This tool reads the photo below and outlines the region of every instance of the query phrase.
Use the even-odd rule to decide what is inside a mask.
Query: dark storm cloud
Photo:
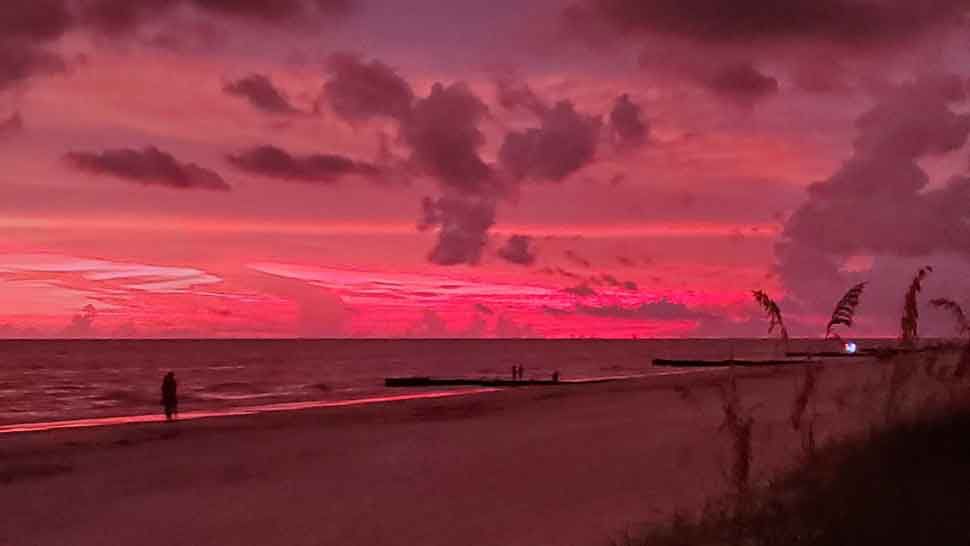
[[[375,177],[380,174],[380,169],[369,163],[359,162],[340,155],[328,154],[314,154],[302,156],[295,156],[284,150],[270,145],[263,145],[227,157],[229,162],[238,168],[247,172],[264,176],[296,181],[333,183],[343,176],[352,175]]]
[[[0,91],[36,75],[43,75],[64,71],[66,65],[61,56],[44,48],[64,35],[75,23],[75,19],[65,0],[6,0],[0,3]]]
[[[0,120],[0,138],[2,138],[14,135],[23,131],[24,127],[22,116],[18,113],[15,113],[5,119]]]
[[[419,223],[419,229],[424,230],[438,227],[438,241],[428,257],[429,261],[440,265],[477,264],[480,260],[482,252],[488,239],[488,231],[495,223],[495,203],[482,198],[455,196],[446,196],[435,199],[427,197],[422,201],[422,217]]]
[[[955,78],[936,78],[901,85],[857,120],[859,135],[855,142],[853,156],[827,180],[813,184],[808,189],[809,200],[791,215],[785,226],[783,236],[787,241],[828,253],[847,255],[859,252],[916,256],[938,251],[968,252],[970,242],[969,211],[965,205],[970,202],[970,180],[956,176],[941,187],[928,189],[929,177],[917,161],[957,150],[965,144],[970,133],[970,114],[958,113],[950,108],[951,103],[964,100],[963,83]]]
[[[0,37],[5,40],[27,40],[37,42],[42,42],[56,39],[68,31],[75,22],[75,18],[66,0],[6,0],[0,3]]]
[[[716,95],[744,107],[749,107],[761,100],[778,92],[779,86],[776,79],[762,73],[749,63],[741,63],[724,67],[705,80],[704,85]]]
[[[231,188],[220,175],[215,172],[192,163],[180,162],[171,155],[151,146],[142,150],[128,149],[107,150],[100,153],[88,152],[70,152],[64,157],[68,162],[80,170],[99,175],[109,175],[147,185],[156,185],[181,189],[202,189],[227,191]]]
[[[337,115],[350,122],[361,122],[378,116],[397,121],[400,141],[409,148],[408,168],[437,180],[443,195],[422,201],[422,215],[418,223],[420,230],[437,229],[438,241],[427,259],[441,265],[478,264],[494,220],[496,202],[505,196],[505,189],[496,176],[492,167],[481,158],[480,151],[486,141],[479,125],[489,114],[487,105],[463,83],[434,84],[428,96],[416,98],[410,85],[391,68],[377,60],[364,62],[356,55],[341,54],[331,57],[328,67],[331,77],[324,86],[324,97]]]
[[[524,179],[559,181],[594,161],[602,122],[600,117],[578,113],[570,101],[560,101],[551,108],[524,83],[502,78],[496,82],[498,100],[505,108],[526,110],[538,118],[539,126],[507,134],[499,152],[498,165],[489,164],[480,154],[487,141],[480,125],[491,116],[488,106],[463,82],[447,84],[435,83],[426,97],[416,97],[408,82],[387,65],[377,60],[363,61],[359,56],[344,53],[332,56],[328,64],[330,77],[324,86],[323,98],[337,116],[352,123],[380,117],[397,122],[399,142],[409,149],[407,164],[409,171],[432,178],[441,186],[441,197],[425,198],[419,226],[423,229],[436,228],[440,240],[428,258],[437,264],[478,263],[494,219],[497,203],[515,194],[519,183]],[[638,107],[624,98],[616,115],[618,130],[624,139],[640,140],[647,131]],[[501,251],[519,261],[525,259],[520,239],[513,239]]]
[[[567,7],[565,16],[571,28],[582,29],[606,28],[620,34],[656,34],[688,39],[707,44],[741,44],[795,40],[807,40],[837,43],[855,47],[875,47],[897,43],[946,25],[958,23],[970,5],[966,0],[940,0],[928,2],[901,2],[894,0],[820,0],[801,2],[779,2],[775,0],[735,0],[728,5],[718,0],[589,0]]]
[[[84,28],[111,35],[117,35],[133,31],[148,20],[154,22],[178,8],[189,7],[208,14],[237,17],[267,24],[290,23],[296,20],[308,20],[322,16],[344,15],[354,10],[353,0],[4,0],[0,5],[0,35],[7,39],[26,39],[37,42],[56,40],[67,32],[76,28]]]
[[[133,32],[146,21],[155,20],[181,7],[187,7],[209,15],[232,17],[263,24],[291,24],[295,22],[307,22],[322,16],[344,15],[352,11],[353,3],[349,0],[65,0],[76,8],[80,23],[104,34],[115,36]]]
[[[134,34],[146,23],[156,24],[179,8],[188,7],[209,15],[235,17],[243,20],[270,25],[306,22],[310,23],[324,17],[343,15],[353,11],[354,2],[349,0],[4,0],[0,4],[0,90],[36,75],[44,75],[65,70],[67,64],[60,55],[48,49],[69,32],[79,30],[116,38]]]
[[[478,154],[485,142],[485,137],[478,125],[488,113],[488,107],[463,82],[445,86],[436,82],[428,96],[416,101],[410,115],[401,123],[401,138],[410,146],[412,162],[427,174],[439,180],[443,185],[467,194],[488,195],[494,194],[496,188],[493,170]]]
[[[399,120],[403,120],[410,112],[414,96],[411,86],[390,67],[376,60],[364,62],[357,56],[345,53],[333,55],[329,60],[327,67],[331,77],[324,86],[324,95],[330,107],[338,116],[347,121],[358,122],[381,116]]]
[[[533,237],[522,235],[513,235],[508,238],[503,246],[497,250],[497,254],[505,260],[511,263],[526,266],[532,265],[536,259],[535,251],[532,247]]]
[[[189,4],[199,9],[222,14],[247,18],[269,22],[278,22],[321,15],[343,15],[352,11],[355,3],[351,0],[183,0]]]
[[[0,92],[33,76],[46,75],[62,72],[66,69],[66,64],[60,56],[41,48],[33,47],[21,42],[8,42],[0,37]]]
[[[602,122],[598,116],[588,116],[577,112],[570,101],[561,101],[540,116],[540,127],[511,132],[507,134],[499,152],[500,163],[509,174],[518,179],[527,178],[542,180],[560,181],[594,160]]]
[[[291,114],[299,112],[290,103],[284,94],[276,88],[269,78],[260,74],[253,74],[227,84],[223,88],[226,93],[246,99],[253,107],[266,112],[277,114]]]
[[[420,171],[436,179],[442,187],[444,195],[435,199],[427,198],[422,202],[423,215],[419,225],[420,229],[438,228],[438,241],[428,256],[429,261],[440,265],[477,264],[488,239],[488,232],[495,222],[496,201],[502,196],[502,190],[496,182],[493,170],[480,156],[479,151],[486,141],[479,125],[488,112],[488,108],[465,84],[459,83],[446,86],[436,82],[428,96],[415,101],[410,112],[400,123],[400,137],[411,149],[410,162]]]
[[[828,179],[808,186],[808,200],[789,217],[775,249],[779,277],[797,299],[809,306],[820,301],[828,303],[836,299],[849,283],[868,280],[843,270],[843,261],[854,256],[875,256],[880,268],[893,274],[900,283],[907,282],[915,268],[911,261],[923,262],[932,255],[936,264],[942,255],[961,256],[964,263],[950,267],[955,271],[966,272],[970,249],[970,179],[957,175],[940,185],[931,187],[929,177],[920,164],[921,160],[962,149],[970,133],[970,114],[961,113],[950,106],[965,100],[962,80],[949,77],[934,77],[904,84],[886,94],[876,105],[857,120],[859,135],[855,142],[853,155]],[[891,282],[878,279],[889,287]]]
[[[178,5],[180,1],[162,0],[88,0],[80,3],[81,7],[79,11],[79,23],[105,35],[116,37],[133,32],[150,17],[166,14]]]
[[[804,92],[831,94],[870,90],[873,82],[887,77],[890,62],[918,71],[925,68],[916,51],[937,49],[946,40],[964,35],[970,22],[970,0],[940,0],[924,2],[902,2],[894,0],[831,0],[788,2],[769,0],[741,0],[728,4],[715,0],[576,0],[564,10],[563,24],[567,40],[579,40],[594,48],[609,50],[612,44],[642,45],[640,65],[654,75],[700,87],[734,105],[747,108],[776,93],[782,79]]]
[[[644,144],[647,140],[649,133],[649,127],[643,119],[641,107],[630,100],[629,95],[623,94],[616,98],[609,116],[610,129],[615,141],[620,147],[635,148]]]

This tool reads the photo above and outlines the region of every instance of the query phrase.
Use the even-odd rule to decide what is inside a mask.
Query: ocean
[[[779,356],[782,350],[777,340],[725,339],[689,340],[370,340],[0,340],[0,425],[160,413],[160,381],[167,371],[175,372],[179,386],[180,411],[214,411],[293,402],[338,401],[420,392],[416,389],[388,389],[382,384],[386,376],[510,377],[512,365],[523,365],[526,378],[549,378],[555,370],[565,379],[657,373],[651,366],[652,358],[768,358]],[[792,340],[791,350],[835,349],[838,345],[832,341]],[[879,341],[866,340],[859,346],[875,346]]]

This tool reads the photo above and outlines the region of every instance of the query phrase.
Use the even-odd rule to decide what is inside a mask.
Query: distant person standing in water
[[[164,377],[161,388],[162,400],[161,400],[167,420],[172,420],[178,413],[177,384],[174,372],[169,371]]]

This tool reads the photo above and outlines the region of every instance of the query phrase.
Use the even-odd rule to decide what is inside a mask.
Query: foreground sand
[[[523,388],[456,398],[240,417],[0,436],[0,545],[364,545],[601,545],[646,521],[670,515],[676,509],[695,509],[707,498],[725,491],[729,439],[718,429],[723,417],[717,386],[724,381],[725,371],[709,371],[691,375],[578,386]],[[801,377],[798,366],[781,369],[739,371],[744,405],[754,407],[755,472],[761,476],[793,462],[800,440],[787,422]],[[819,433],[822,438],[857,431],[868,419],[864,400],[888,374],[886,363],[846,361],[828,364],[821,378]]]

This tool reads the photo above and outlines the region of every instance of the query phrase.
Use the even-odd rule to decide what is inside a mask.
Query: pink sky
[[[0,6],[0,302],[0,337],[451,337],[696,337],[768,335],[749,291],[764,288],[779,299],[794,336],[819,336],[838,297],[855,282],[869,280],[855,335],[895,335],[903,289],[918,266],[935,264],[924,298],[944,296],[969,304],[970,184],[967,177],[967,1],[941,0],[910,6],[889,0],[794,2],[782,14],[774,1],[749,0],[727,13],[705,0],[565,0],[470,2],[363,0],[222,1],[12,0]],[[947,333],[946,324],[928,308],[929,333]]]

